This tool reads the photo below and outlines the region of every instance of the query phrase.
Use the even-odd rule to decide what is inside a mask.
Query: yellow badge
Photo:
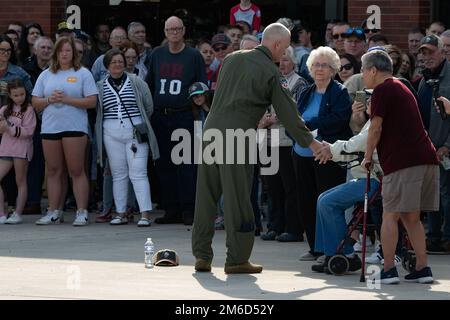
[[[77,78],[75,77],[67,77],[67,82],[72,83],[76,83],[77,82]]]

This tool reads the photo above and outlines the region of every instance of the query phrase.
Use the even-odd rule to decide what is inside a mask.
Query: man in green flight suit
[[[224,197],[224,208],[227,254],[224,273],[258,273],[262,271],[262,267],[249,262],[254,242],[254,216],[250,198],[254,165],[248,161],[251,150],[236,147],[227,149],[226,130],[233,129],[256,129],[257,124],[271,103],[274,107],[278,117],[293,138],[303,147],[310,147],[315,154],[321,148],[321,144],[315,140],[298,113],[296,104],[286,86],[283,78],[274,62],[278,62],[290,43],[290,31],[278,22],[268,26],[264,31],[261,45],[252,50],[237,51],[225,59],[218,78],[218,86],[211,109],[204,127],[204,133],[212,129],[219,130],[223,135],[222,158],[233,152],[234,162],[225,164],[219,160],[212,164],[199,164],[192,244],[193,254],[196,259],[195,270],[201,272],[210,272],[213,253],[211,245],[214,234],[214,221],[218,201],[222,193]],[[235,159],[245,151],[245,164],[238,164]],[[222,152],[216,152],[217,158]],[[203,149],[208,146],[203,142]]]

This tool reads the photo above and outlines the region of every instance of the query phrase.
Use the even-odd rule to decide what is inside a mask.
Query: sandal
[[[121,225],[128,224],[128,220],[126,216],[122,217],[121,216],[117,216],[115,217],[110,221],[110,225]]]
[[[146,218],[143,218],[143,217],[138,221],[137,226],[140,227],[147,227],[151,226],[151,220]]]

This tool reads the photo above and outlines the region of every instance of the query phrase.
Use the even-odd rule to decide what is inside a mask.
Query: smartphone
[[[354,101],[357,102],[363,103],[366,109],[367,109],[367,95],[365,91],[356,91],[356,93]]]
[[[448,119],[447,118],[447,115],[444,105],[442,101],[438,100],[435,98],[434,100],[437,106],[439,107],[441,119],[444,120]]]

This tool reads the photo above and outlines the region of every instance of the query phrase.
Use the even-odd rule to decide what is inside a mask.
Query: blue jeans
[[[428,227],[427,238],[431,240],[441,240],[441,239],[450,241],[450,170],[444,170],[440,165],[440,212],[433,212],[428,214]],[[443,232],[440,231],[443,224]]]
[[[337,186],[324,192],[319,196],[317,204],[316,231],[314,252],[323,252],[327,256],[332,256],[336,254],[339,243],[344,239],[347,232],[347,225],[345,219],[345,210],[353,206],[358,202],[363,202],[366,182],[366,179],[355,179]],[[369,198],[378,189],[379,183],[376,179],[371,179],[370,184],[370,189]],[[354,251],[352,246],[348,244],[344,248],[344,254],[350,254]]]

